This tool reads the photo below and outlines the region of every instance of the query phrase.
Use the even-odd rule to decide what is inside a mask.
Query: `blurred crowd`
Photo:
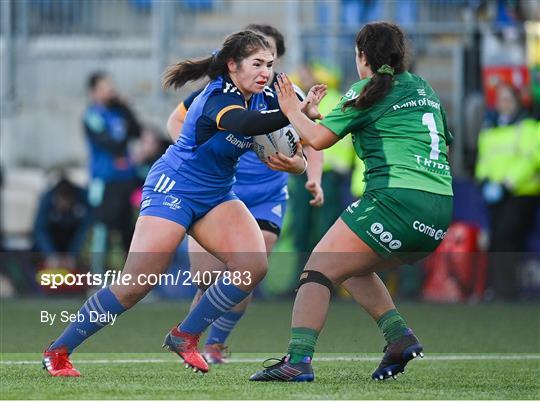
[[[510,83],[502,81],[497,84],[492,108],[486,107],[485,119],[478,136],[474,186],[488,215],[488,225],[482,229],[457,218],[440,250],[420,268],[412,267],[389,273],[385,278],[395,292],[407,296],[446,301],[493,299],[517,300],[520,289],[520,271],[526,250],[540,252],[540,246],[528,243],[529,237],[540,235],[534,234],[540,213],[540,133],[539,122],[523,102],[523,91]],[[77,272],[86,270],[103,271],[111,251],[124,257],[128,250],[141,197],[141,186],[150,168],[170,143],[158,129],[141,123],[126,100],[117,91],[112,78],[106,72],[94,72],[87,80],[89,103],[82,117],[82,126],[88,146],[89,160],[89,182],[86,188],[79,186],[61,172],[40,198],[33,229],[33,250],[39,253],[36,265],[38,270]],[[355,157],[350,136],[324,152],[324,166],[322,180],[326,201],[322,208],[307,207],[310,194],[304,187],[305,177],[290,175],[289,186],[291,207],[288,212],[279,250],[295,252],[295,267],[302,267],[308,254],[349,203],[362,196],[364,164]],[[324,116],[341,100],[342,87],[340,70],[318,63],[301,66],[292,77],[304,91],[318,81],[328,84],[328,94],[319,107]],[[442,257],[455,254],[462,257]]]
[[[466,156],[471,178],[455,180],[455,221],[439,250],[420,265],[388,273],[385,278],[391,290],[404,296],[439,301],[515,300],[529,296],[540,297],[540,99],[540,50],[535,54],[538,59],[526,60],[514,30],[518,26],[540,9],[527,1],[493,1],[469,0],[468,9],[504,28],[496,36],[496,40],[487,44],[477,83],[481,90],[472,113],[466,117],[467,138],[472,140]],[[128,101],[117,91],[113,78],[103,71],[96,71],[87,78],[88,104],[81,119],[89,157],[88,184],[83,186],[62,170],[57,172],[41,196],[35,213],[30,250],[39,254],[31,258],[33,273],[21,276],[10,260],[4,258],[0,271],[1,294],[40,291],[39,287],[24,285],[35,278],[36,271],[53,270],[66,272],[104,269],[112,257],[122,259],[129,247],[141,198],[141,186],[151,166],[170,144],[160,129],[142,122]],[[290,206],[277,250],[295,253],[294,269],[300,270],[310,252],[348,204],[362,196],[364,165],[355,157],[350,135],[325,152],[322,184],[326,201],[322,208],[308,207],[310,194],[304,187],[305,177],[291,175],[289,181]],[[384,7],[396,7],[396,22],[406,26],[414,24],[419,2],[412,0],[389,2],[341,0],[342,24],[355,28],[366,21],[380,19]],[[291,78],[305,91],[316,83],[328,84],[328,93],[319,107],[324,116],[336,105],[351,82],[344,82],[340,69],[319,61],[302,65]],[[143,11],[151,7],[152,0],[132,0],[133,6]],[[9,251],[3,230],[4,226],[0,221],[0,250]],[[183,2],[185,8],[195,3],[211,10],[215,3],[210,0],[204,2]],[[318,9],[322,19],[326,15],[322,4]]]

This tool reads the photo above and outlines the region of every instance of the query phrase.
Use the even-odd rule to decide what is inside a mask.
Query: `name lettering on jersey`
[[[241,92],[240,92],[236,86],[229,82],[225,82],[225,88],[223,89],[223,93],[235,93],[242,96]]]
[[[356,98],[360,95],[357,92],[352,89],[351,89],[343,96],[346,98],[351,100]]]
[[[401,104],[399,104],[393,105],[393,110],[397,110],[405,108],[416,107],[420,107],[429,106],[435,109],[440,110],[440,104],[427,98],[422,98],[414,100],[409,100]]]
[[[443,163],[418,155],[414,155],[415,159],[416,157],[417,166],[423,169],[432,171],[441,174],[446,175],[450,175],[450,165]]]
[[[241,140],[237,138],[232,134],[228,134],[225,140],[229,142],[233,145],[241,149],[251,148],[253,142],[249,141]]]

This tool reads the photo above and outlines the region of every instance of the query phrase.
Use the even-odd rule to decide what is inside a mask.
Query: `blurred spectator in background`
[[[45,265],[49,267],[57,267],[61,265],[65,267],[73,267],[81,250],[91,223],[91,211],[87,199],[87,192],[62,176],[56,184],[42,195],[35,220],[34,227],[34,238],[36,250],[43,254],[45,258]]]
[[[517,296],[518,280],[518,267],[521,256],[516,253],[525,251],[525,239],[534,221],[534,216],[540,201],[540,126],[538,121],[528,117],[528,113],[522,106],[519,93],[515,88],[507,84],[500,84],[496,91],[496,109],[488,114],[484,129],[480,133],[478,143],[478,155],[476,167],[476,178],[480,183],[482,194],[490,212],[490,264],[488,274],[489,285],[494,293],[494,297],[504,299],[512,299]]]
[[[170,143],[156,127],[146,125],[142,127],[140,139],[134,144],[132,159],[136,166],[136,170],[138,186],[132,193],[131,198],[131,204],[134,209],[138,209],[142,199],[142,188],[147,175],[155,161],[159,159],[164,154]]]
[[[170,144],[170,141],[166,139],[159,129],[152,126],[146,125],[142,127],[140,139],[135,145],[133,155],[133,160],[136,166],[137,176],[142,186],[150,169],[156,160],[160,158],[164,153]]]
[[[290,226],[289,230],[292,238],[294,250],[299,254],[299,260],[296,264],[297,267],[302,267],[307,259],[309,253],[317,243],[319,239],[316,227],[317,218],[320,208],[315,208],[309,205],[309,201],[312,197],[305,185],[307,180],[306,173],[299,175],[289,175],[288,184],[288,189],[290,197],[290,215],[294,217],[295,224]],[[312,70],[308,65],[302,65],[291,78],[305,93],[316,83]]]
[[[95,72],[88,78],[88,88],[90,92],[90,103],[84,114],[83,123],[90,150],[90,165],[91,181],[89,191],[89,199],[91,204],[95,209],[95,222],[92,237],[92,251],[96,253],[106,252],[108,248],[108,237],[110,230],[117,230],[121,233],[123,251],[128,251],[134,228],[134,222],[130,200],[131,193],[137,186],[135,166],[128,152],[129,140],[140,137],[140,127],[134,114],[125,102],[118,95],[110,77],[105,72]]]
[[[3,210],[3,201],[1,196],[0,198],[0,252],[4,252],[4,226],[2,218]],[[3,177],[2,168],[0,165],[0,189],[4,188],[3,187]]]
[[[356,157],[351,138],[351,136],[348,136],[333,146],[324,150],[324,159],[322,182],[322,187],[328,189],[328,194],[325,203],[317,213],[317,242],[324,235],[341,214],[342,211],[352,202],[351,187],[351,179]],[[339,90],[341,75],[339,70],[324,65],[319,63],[314,63],[311,68],[315,83],[325,83],[328,87],[327,94],[319,104],[319,110],[323,116],[329,113],[338,103],[341,99],[342,94]]]
[[[304,266],[309,253],[339,216],[345,207],[353,201],[350,189],[352,172],[354,165],[355,153],[349,135],[330,148],[324,150],[324,160],[322,180],[322,189],[329,189],[324,205],[320,208],[305,207],[312,196],[304,187],[306,177],[298,176],[289,176],[291,203],[291,212],[294,217],[295,224],[291,229],[295,250],[300,253],[300,260],[297,267]],[[328,92],[319,105],[319,110],[323,116],[329,113],[341,99],[339,88],[341,76],[340,71],[320,63],[314,63],[310,65],[303,65],[298,70],[296,80],[304,91],[316,84],[321,83],[328,85]]]

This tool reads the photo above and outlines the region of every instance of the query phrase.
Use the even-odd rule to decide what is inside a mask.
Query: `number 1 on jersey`
[[[434,160],[438,160],[440,152],[439,147],[439,143],[440,139],[439,136],[439,132],[437,131],[436,124],[433,113],[424,113],[422,117],[422,124],[427,126],[429,130],[429,134],[431,139],[431,145],[430,159]]]

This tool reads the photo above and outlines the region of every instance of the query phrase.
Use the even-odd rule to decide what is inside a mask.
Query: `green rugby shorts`
[[[366,192],[362,198],[348,206],[340,216],[350,229],[356,234],[372,249],[385,258],[396,257],[405,262],[414,262],[426,256],[436,249],[444,238],[452,218],[453,197],[413,189],[395,188],[373,190]]]

